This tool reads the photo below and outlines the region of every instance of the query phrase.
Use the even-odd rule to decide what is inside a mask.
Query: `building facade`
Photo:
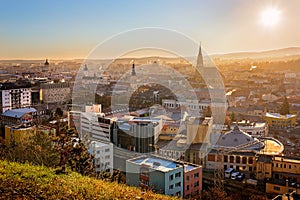
[[[100,173],[101,172],[107,172],[112,173],[113,171],[113,144],[111,143],[105,143],[93,141],[90,144],[90,150],[89,148],[90,153],[94,156],[94,163],[96,171],[96,172]]]
[[[41,84],[40,96],[40,100],[44,103],[52,103],[67,102],[69,99],[70,101],[70,92],[71,94],[70,84],[67,82],[60,82],[56,83],[49,83]]]
[[[126,183],[133,186],[140,187],[143,189],[151,189],[159,193],[174,196],[178,196],[186,198],[190,198],[200,194],[202,190],[202,167],[197,165],[184,163],[165,158],[160,157],[152,155],[144,155],[137,158],[133,158],[126,161]]]
[[[31,104],[31,85],[26,83],[19,84],[17,83],[1,83],[0,86],[0,104],[2,114],[4,111],[9,110],[16,108],[29,107]]]
[[[254,137],[264,137],[268,136],[268,124],[267,124],[263,122],[252,122],[248,120],[244,120],[234,123],[233,124],[238,126],[240,130],[244,131],[245,132]]]
[[[296,115],[286,114],[288,115],[281,115],[278,113],[267,113],[264,115],[264,119],[267,124],[268,124],[270,129],[277,130],[284,130],[286,129],[295,127],[296,123]]]
[[[202,189],[202,166],[195,165],[191,164],[185,164],[184,167],[184,198],[188,199],[199,195],[201,193]]]
[[[188,108],[192,110],[196,110],[201,111],[206,110],[209,105],[210,105],[210,101],[206,100],[198,101],[200,100],[190,100],[188,99],[184,101],[179,101],[172,99],[162,99],[162,106],[169,109],[174,109],[179,108],[183,106]]]

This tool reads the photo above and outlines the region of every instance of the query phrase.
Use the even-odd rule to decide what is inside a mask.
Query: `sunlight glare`
[[[269,9],[264,10],[261,15],[261,18],[264,25],[268,27],[271,27],[275,25],[279,22],[280,18],[280,14],[281,14],[279,10],[273,8],[269,8]]]

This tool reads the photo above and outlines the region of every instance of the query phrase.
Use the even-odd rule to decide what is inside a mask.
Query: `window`
[[[199,173],[195,173],[194,176],[194,178],[199,178]]]
[[[175,173],[175,178],[177,178],[181,176],[181,172],[177,172],[179,173]]]
[[[276,167],[278,167],[278,163],[276,163]]]
[[[289,169],[291,169],[291,165],[289,165]]]
[[[280,187],[278,186],[274,186],[274,190],[280,191]]]
[[[233,163],[234,161],[234,156],[230,156],[230,163]]]
[[[228,162],[228,156],[226,155],[224,155],[224,162]]]
[[[194,183],[194,187],[195,187],[199,186],[199,181],[198,181]]]
[[[242,164],[247,164],[247,157],[242,157]]]
[[[286,164],[284,164],[284,168],[286,168]]]
[[[253,164],[253,158],[251,157],[249,157],[248,162],[249,164]]]
[[[215,163],[215,155],[211,154],[209,154],[208,157],[208,161],[214,161]]]
[[[178,191],[178,193],[177,191],[175,195],[177,196],[181,196],[181,191]]]
[[[106,150],[105,148],[105,152],[109,152],[109,151],[108,147]]]
[[[169,186],[170,191],[172,189],[173,189],[173,184]]]
[[[188,183],[189,179],[189,176],[186,176],[186,180]]]
[[[106,159],[110,159],[110,155],[106,155],[105,158]]]
[[[181,187],[181,182],[177,182],[175,185],[175,187]]]
[[[187,185],[186,189],[188,192],[189,188],[189,185]]]
[[[249,171],[251,172],[252,171],[252,167],[249,167]]]
[[[169,179],[170,181],[173,180],[174,176],[173,178],[173,174],[169,176]]]
[[[236,163],[240,163],[240,156],[236,156]]]

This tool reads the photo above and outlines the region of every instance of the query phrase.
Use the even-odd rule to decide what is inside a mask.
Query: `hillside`
[[[232,53],[220,54],[210,55],[213,57],[211,58],[228,59],[235,59],[233,60],[242,59],[260,59],[273,58],[292,57],[296,57],[298,58],[300,54],[300,47],[290,47],[286,48],[271,50],[262,51],[252,52],[236,52]]]
[[[40,166],[35,166],[28,164],[21,164],[4,161],[0,161],[0,199],[176,199],[174,198],[149,192],[143,193],[137,188],[131,187],[113,182],[113,183],[82,176],[73,172],[58,175],[55,173],[55,169],[48,168]]]

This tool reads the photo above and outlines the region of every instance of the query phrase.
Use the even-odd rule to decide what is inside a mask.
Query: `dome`
[[[246,147],[241,150],[250,150],[259,149],[263,147],[264,146],[262,142],[259,142],[259,140],[246,133],[238,128],[238,126],[235,126],[234,129],[226,133],[222,136],[220,138],[218,142],[216,143],[219,145],[217,146],[230,148],[235,147],[249,143],[254,142],[254,144],[249,144],[249,146],[244,146]],[[256,140],[259,143],[255,143]]]
[[[49,65],[48,59],[47,58],[44,64],[45,65]]]

